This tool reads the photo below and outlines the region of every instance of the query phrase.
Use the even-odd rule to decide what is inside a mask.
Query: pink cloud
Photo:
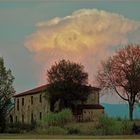
[[[96,72],[101,60],[105,59],[111,52],[110,50],[115,48],[117,46],[121,46],[127,44],[128,40],[127,35],[139,28],[139,22],[128,19],[123,16],[118,14],[100,10],[94,9],[82,9],[72,13],[71,15],[62,18],[56,17],[50,20],[37,23],[37,31],[27,37],[27,39],[24,46],[34,53],[36,62],[43,64],[40,75],[40,82],[46,82],[46,72],[49,67],[56,61],[63,59],[68,59],[73,61],[82,63],[85,67],[86,71],[89,73],[89,77],[90,83],[94,84],[94,76]]]

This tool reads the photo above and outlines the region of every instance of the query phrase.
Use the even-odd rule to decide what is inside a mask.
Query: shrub
[[[80,130],[77,128],[68,128],[68,134],[80,134]]]
[[[133,134],[140,134],[140,126],[135,124],[134,122],[132,129]]]
[[[96,128],[94,128],[93,133],[95,135],[117,135],[122,134],[122,126],[121,122],[119,122],[116,120],[112,118],[110,118],[107,116],[101,116],[99,119],[99,120],[98,124]]]
[[[31,132],[34,134],[46,134],[48,132],[46,130],[49,128],[45,129],[47,128],[37,127],[36,129]]]
[[[65,125],[65,127],[68,131],[68,134],[72,134],[85,135],[92,135],[93,134],[93,130],[95,126],[95,122],[80,122],[78,123],[73,123]]]
[[[28,124],[17,122],[18,123],[13,123],[7,124],[6,133],[20,133],[32,131],[34,128],[35,130],[36,124],[37,123]]]
[[[66,129],[60,127],[52,126],[50,128],[46,129],[46,134],[51,135],[66,135],[68,133]]]
[[[128,121],[130,120],[125,119],[123,120],[122,121],[122,133],[126,135],[128,135],[132,134],[132,129],[133,125],[132,122]]]
[[[43,119],[42,123],[43,125],[52,126],[65,126],[63,125],[71,121],[73,117],[72,113],[70,109],[65,109],[61,111],[62,112],[56,113],[51,112]]]

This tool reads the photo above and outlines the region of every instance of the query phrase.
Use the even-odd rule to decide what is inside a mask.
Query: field
[[[123,136],[83,136],[69,135],[65,136],[57,135],[51,135],[53,136],[49,135],[41,135],[25,134],[0,134],[0,139],[140,139],[140,135],[130,135],[132,136],[127,135]]]

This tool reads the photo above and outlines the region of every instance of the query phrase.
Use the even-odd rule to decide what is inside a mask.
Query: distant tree
[[[12,85],[14,78],[11,73],[11,70],[6,70],[5,65],[4,67],[4,62],[3,58],[0,58],[0,132],[3,132],[5,128],[6,124],[6,116],[9,106],[10,108],[11,102],[11,95],[13,94],[14,90],[13,86]]]
[[[54,104],[59,100],[60,110],[64,108],[69,108],[73,109],[74,105],[73,103],[76,102],[80,101],[82,102],[86,101],[89,94],[90,90],[89,86],[87,86],[88,82],[88,75],[85,71],[84,73],[84,67],[83,65],[68,61],[64,60],[62,60],[57,63],[56,63],[47,71],[48,81],[49,85],[48,85],[47,89],[51,103],[51,109],[53,112],[54,108]]]
[[[103,89],[113,89],[117,94],[121,98],[127,102],[128,102],[129,108],[129,116],[130,120],[133,120],[133,114],[134,106],[137,102],[138,98],[140,95],[140,45],[136,45],[130,44],[132,45],[129,45],[125,48],[119,50],[114,56],[110,57],[107,61],[102,63],[102,68],[98,73],[97,79],[100,85]]]

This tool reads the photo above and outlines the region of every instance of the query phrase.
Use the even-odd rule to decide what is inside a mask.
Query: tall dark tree
[[[129,108],[129,116],[130,120],[133,120],[133,114],[134,106],[137,102],[138,98],[140,95],[140,45],[136,45],[130,44],[132,45],[129,45],[125,48],[119,50],[114,56],[110,57],[107,61],[102,63],[102,68],[98,73],[97,79],[100,85],[103,89],[109,89],[107,88],[113,89],[118,96],[127,102],[128,102]]]
[[[6,70],[6,67],[4,66],[4,62],[3,58],[0,58],[0,132],[3,132],[5,128],[6,124],[6,117],[9,106],[10,108],[11,102],[11,97],[14,92],[14,89],[12,85],[13,83],[14,78],[11,73],[11,70]]]
[[[74,105],[74,102],[79,102],[77,101],[83,102],[86,100],[89,94],[90,90],[89,86],[87,86],[88,82],[88,75],[85,71],[84,73],[84,67],[83,65],[68,61],[64,60],[62,60],[57,63],[56,63],[47,71],[48,81],[49,84],[47,90],[48,91],[52,107],[51,110],[55,109],[54,108],[54,104],[59,100],[61,109],[65,107],[67,107],[73,109]]]

